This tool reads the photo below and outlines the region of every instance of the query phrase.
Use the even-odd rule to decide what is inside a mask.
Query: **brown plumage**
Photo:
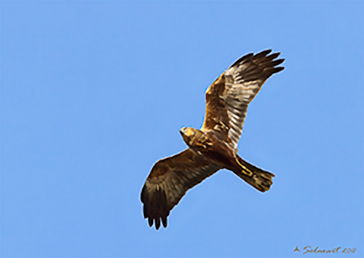
[[[154,165],[143,187],[141,194],[141,200],[143,204],[144,217],[148,218],[149,226],[155,225],[158,230],[161,223],[167,227],[167,218],[171,209],[176,205],[188,190],[216,172],[220,169],[227,169],[232,171],[237,175],[259,191],[264,192],[268,190],[272,184],[273,174],[258,168],[242,159],[237,153],[237,145],[242,132],[244,120],[246,116],[248,105],[259,91],[264,83],[271,75],[285,69],[279,66],[285,59],[276,59],[280,53],[270,54],[271,50],[267,50],[256,54],[251,53],[240,58],[227,69],[206,91],[206,111],[204,123],[200,130],[188,127],[180,130],[182,136],[189,148],[176,155],[160,160]]]

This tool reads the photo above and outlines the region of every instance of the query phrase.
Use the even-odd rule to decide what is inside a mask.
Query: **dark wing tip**
[[[155,224],[156,230],[159,230],[160,226],[160,218],[157,218],[153,221],[155,221]]]
[[[160,188],[157,190],[152,191],[154,192],[149,192],[146,185],[144,185],[141,194],[141,200],[143,204],[143,210],[144,218],[148,218],[148,223],[151,228],[154,224],[157,231],[159,229],[161,224],[161,220],[164,227],[167,227],[167,219],[169,212],[166,195],[164,190]]]
[[[233,67],[239,64],[245,60],[249,59],[255,55],[252,53],[248,53],[250,54],[247,54],[241,57],[233,63],[230,67]]]
[[[153,225],[153,218],[148,217],[150,218],[148,218],[148,223],[151,228]]]
[[[165,229],[167,226],[167,216],[165,217],[155,218],[153,219],[152,217],[152,219],[148,218],[149,226],[152,227],[153,225],[153,221],[154,219],[154,222],[156,230],[160,230],[159,229],[161,225],[161,220],[162,222],[162,224]]]
[[[286,60],[284,58],[276,59],[280,54],[281,53],[277,52],[270,55],[266,56],[265,55],[260,58],[260,65],[265,67],[265,68],[268,73],[267,72],[268,77],[273,74],[281,71],[284,70],[284,67],[277,66],[281,64]]]
[[[286,60],[284,59],[279,59],[272,61],[272,65],[275,66],[280,64],[284,62]]]
[[[162,217],[161,220],[162,218],[162,223],[165,229],[167,226],[167,217]]]
[[[255,58],[259,58],[267,56],[268,54],[272,52],[272,49],[268,49],[263,51],[262,51],[254,56]]]
[[[273,73],[277,73],[285,69],[285,67],[275,67]]]
[[[270,54],[272,51],[272,49],[266,49],[254,55],[254,53],[250,53],[243,56],[234,62],[229,68],[236,66],[238,66],[242,63],[251,59],[257,60],[259,59],[263,59],[266,61],[272,61],[273,65],[274,66],[275,66],[283,62],[286,59],[281,59],[273,60],[276,58],[282,53],[278,52]]]

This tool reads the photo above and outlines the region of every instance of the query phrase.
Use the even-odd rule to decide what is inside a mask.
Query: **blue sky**
[[[362,256],[364,247],[363,169],[364,146],[363,85],[364,51],[363,16],[364,4],[360,1],[245,1],[152,2],[142,1],[0,1],[0,56],[1,172],[0,181],[1,201],[0,256],[5,258],[132,257],[301,257],[303,253],[293,252],[295,247],[318,246],[322,249],[358,248],[354,256]],[[286,69],[268,80],[250,106],[239,146],[239,154],[250,162],[276,174],[271,190],[262,194],[246,184],[229,171],[221,171],[191,190],[171,212],[168,228],[157,231],[149,227],[143,217],[139,194],[152,165],[159,159],[177,153],[187,147],[177,131],[184,126],[201,127],[205,108],[204,91],[231,63],[244,54],[269,49],[281,52]]]

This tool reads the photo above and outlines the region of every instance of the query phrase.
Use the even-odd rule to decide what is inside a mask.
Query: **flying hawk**
[[[153,167],[141,191],[141,200],[143,204],[144,217],[148,218],[149,226],[155,225],[157,231],[162,221],[163,226],[167,227],[167,218],[172,208],[176,205],[188,190],[221,169],[229,169],[249,184],[261,192],[269,190],[274,174],[258,168],[242,159],[238,154],[237,145],[242,132],[248,105],[257,94],[266,80],[273,74],[282,71],[285,67],[278,67],[285,59],[276,59],[281,53],[270,54],[272,50],[266,50],[256,54],[250,53],[240,58],[215,80],[206,92],[206,111],[204,123],[201,130],[185,126],[180,132],[188,148],[180,153],[158,161]]]

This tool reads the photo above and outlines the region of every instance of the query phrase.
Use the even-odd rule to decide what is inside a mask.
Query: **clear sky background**
[[[350,257],[364,257],[364,207],[363,203],[364,131],[363,77],[364,67],[364,3],[360,1],[160,1],[156,2],[120,1],[0,1],[0,34],[1,192],[1,245],[0,254],[1,258],[160,257],[301,257],[303,253],[293,252],[295,247],[318,246],[322,249],[358,248]],[[143,219],[140,192],[153,164],[159,159],[179,152],[186,147],[178,131],[183,126],[201,127],[205,108],[205,90],[229,65],[242,55],[270,48],[281,53],[286,60],[284,71],[271,77],[249,107],[243,135],[239,144],[239,154],[252,163],[276,174],[271,190],[263,194],[255,190],[229,171],[222,170],[188,192],[171,213],[168,228],[157,231]]]

